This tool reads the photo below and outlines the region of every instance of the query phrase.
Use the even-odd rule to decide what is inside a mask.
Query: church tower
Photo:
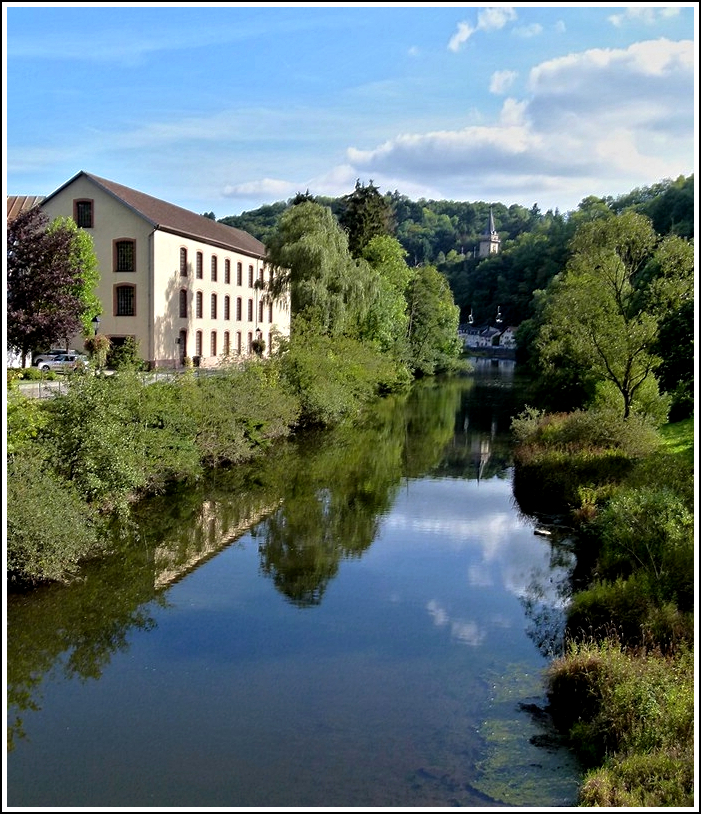
[[[480,236],[479,253],[479,258],[483,258],[499,253],[500,239],[496,231],[493,216],[492,208],[490,206],[489,222],[485,232]]]

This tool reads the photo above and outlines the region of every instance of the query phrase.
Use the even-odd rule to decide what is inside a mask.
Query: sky
[[[695,173],[697,158],[697,4],[528,4],[483,6],[467,3],[322,3],[72,4],[3,2],[4,183],[7,195],[48,195],[83,170],[199,213],[214,212],[217,219],[289,199],[302,192],[335,198],[352,193],[357,181],[410,198],[511,204],[569,212],[588,196],[621,196],[637,188]]]

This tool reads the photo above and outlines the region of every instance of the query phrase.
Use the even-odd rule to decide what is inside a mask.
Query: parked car
[[[43,360],[38,366],[42,371],[69,372],[87,368],[88,364],[88,357],[78,354],[64,354],[59,354],[52,358]]]
[[[38,354],[33,360],[33,364],[40,367],[42,363],[54,359],[59,355],[69,354],[80,355],[75,349],[53,348],[47,352]]]

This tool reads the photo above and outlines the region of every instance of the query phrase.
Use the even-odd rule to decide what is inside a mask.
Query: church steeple
[[[500,239],[496,230],[494,220],[492,207],[490,207],[489,220],[485,232],[480,236],[479,257],[482,258],[498,253],[500,246]]]

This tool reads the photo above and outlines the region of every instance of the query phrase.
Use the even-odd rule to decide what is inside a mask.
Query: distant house
[[[499,339],[499,345],[502,347],[512,349],[516,348],[516,333],[518,326],[509,326],[503,330]]]
[[[182,365],[189,356],[202,366],[213,366],[226,358],[250,355],[254,338],[264,339],[268,353],[277,335],[290,335],[290,312],[288,303],[270,303],[264,294],[271,275],[266,262],[266,247],[252,235],[109,180],[81,171],[39,204],[50,219],[69,216],[92,237],[101,279],[96,293],[102,305],[99,328],[116,346],[131,337],[137,341],[141,357],[153,367]],[[75,337],[71,346],[82,348],[82,337]]]

